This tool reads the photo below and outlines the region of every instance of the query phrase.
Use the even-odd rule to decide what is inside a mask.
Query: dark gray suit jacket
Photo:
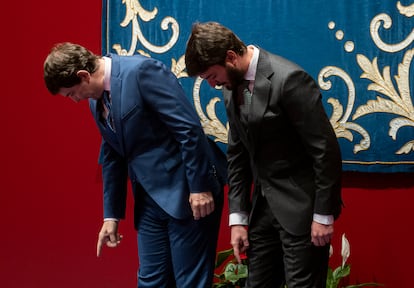
[[[310,232],[313,214],[332,215],[337,219],[341,210],[341,156],[336,136],[322,105],[320,91],[315,82],[302,68],[287,60],[260,49],[258,64],[247,128],[243,127],[235,100],[237,96],[231,91],[224,89],[223,91],[230,128],[228,143],[229,212],[250,212],[254,206],[257,193],[264,193],[275,216],[283,227],[289,232],[296,235],[303,235]],[[252,202],[250,193],[252,180],[255,186]]]

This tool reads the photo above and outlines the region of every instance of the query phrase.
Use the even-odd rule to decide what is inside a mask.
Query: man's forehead
[[[207,79],[212,76],[211,75],[215,73],[215,66],[210,66],[208,69],[201,73],[200,74],[199,76],[204,79]]]

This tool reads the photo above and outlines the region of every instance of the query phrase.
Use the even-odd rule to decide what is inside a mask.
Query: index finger
[[[240,255],[239,246],[237,245],[233,245],[233,253],[239,264],[241,264],[241,260]]]
[[[100,257],[103,244],[103,239],[99,238],[97,244],[97,257]]]

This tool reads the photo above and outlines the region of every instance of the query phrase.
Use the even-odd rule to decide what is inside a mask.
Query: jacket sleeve
[[[162,63],[154,59],[149,58],[141,64],[137,73],[137,81],[139,89],[146,104],[159,118],[165,125],[176,141],[180,144],[180,148],[190,191],[194,193],[208,191],[210,186],[209,174],[211,170],[211,160],[208,151],[208,143],[199,119],[192,105],[186,96],[178,80],[172,72]]]
[[[250,195],[251,194],[252,180],[253,179],[250,165],[249,154],[236,133],[230,128],[228,135],[228,146],[227,150],[228,168],[228,174],[229,190],[228,195],[229,209],[229,213],[249,213],[251,208]]]
[[[301,140],[308,154],[312,158],[316,189],[314,208],[314,213],[325,215],[333,215],[337,218],[340,212],[342,203],[341,196],[341,181],[342,163],[340,150],[336,135],[324,109],[321,99],[321,93],[314,80],[305,71],[297,70],[289,75],[283,85],[282,100],[282,106],[294,128],[298,133]]]
[[[102,138],[101,148],[98,163],[102,165],[103,187],[104,218],[112,218],[125,219],[127,187],[128,168],[126,160],[122,157]]]

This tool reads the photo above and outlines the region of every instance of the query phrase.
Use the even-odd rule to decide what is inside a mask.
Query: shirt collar
[[[250,45],[247,47],[253,47],[253,53],[251,61],[250,61],[248,69],[244,77],[246,79],[244,80],[254,81],[255,79],[257,69],[257,65],[259,56],[259,50],[256,46]]]
[[[103,56],[105,57],[101,57],[104,59],[104,90],[109,91],[110,91],[110,86],[111,88],[110,81],[111,69],[112,59],[109,57]]]

